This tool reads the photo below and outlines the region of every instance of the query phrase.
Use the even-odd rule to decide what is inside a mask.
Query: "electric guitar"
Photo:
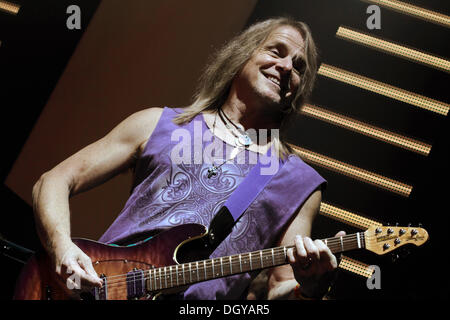
[[[74,243],[91,258],[94,268],[103,281],[103,288],[96,288],[82,297],[98,300],[154,299],[158,294],[182,288],[195,283],[251,271],[288,264],[286,251],[293,246],[284,246],[211,259],[207,259],[210,253],[208,249],[208,231],[205,226],[198,224],[184,224],[162,232],[141,244],[129,247],[117,247],[85,239],[73,239]],[[428,238],[428,232],[422,228],[386,226],[372,226],[364,232],[360,232],[339,237],[328,238],[323,240],[333,253],[337,253],[357,249],[365,249],[381,255],[392,251],[406,244],[422,245]],[[23,269],[17,281],[14,299],[39,300],[80,299],[79,292],[70,289],[52,269],[49,258],[43,251],[32,256]]]

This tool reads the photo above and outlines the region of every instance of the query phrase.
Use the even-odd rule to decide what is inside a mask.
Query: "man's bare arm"
[[[324,274],[337,268],[337,262],[336,258],[321,240],[314,241],[310,238],[312,225],[313,221],[319,210],[321,201],[321,191],[317,190],[307,199],[280,239],[279,245],[284,246],[289,246],[295,244],[295,250],[289,249],[287,253],[290,264],[274,268],[269,270],[268,287],[268,299],[284,299],[293,298],[293,291],[297,284],[300,283],[302,292],[306,292],[306,295],[312,296],[317,292],[321,292],[325,289],[318,287],[319,280]],[[309,258],[313,259],[309,268],[305,270],[301,268],[308,263]],[[345,234],[341,232],[337,235]]]
[[[155,128],[161,114],[162,108],[150,108],[133,114],[118,125],[103,138],[87,146],[42,175],[33,188],[33,206],[38,234],[44,247],[52,258],[57,274],[65,275],[65,269],[69,268],[80,274],[82,281],[88,285],[99,285],[100,281],[96,275],[89,258],[74,245],[70,237],[70,220],[69,197],[92,188],[105,182],[114,176],[130,168],[134,163],[135,155],[139,150],[140,146],[145,143]]]

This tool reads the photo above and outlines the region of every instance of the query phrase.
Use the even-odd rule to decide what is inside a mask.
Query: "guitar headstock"
[[[381,226],[377,226],[375,225],[368,228],[365,232],[365,245],[366,249],[380,255],[390,252],[406,244],[412,244],[419,246],[426,242],[429,236],[425,229],[418,227]]]

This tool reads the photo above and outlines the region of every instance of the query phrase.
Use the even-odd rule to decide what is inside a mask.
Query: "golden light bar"
[[[386,84],[351,72],[326,64],[322,64],[318,70],[318,74],[367,90],[416,106],[420,108],[434,112],[446,116],[450,108],[449,104],[439,101]]]
[[[345,163],[319,154],[297,146],[290,144],[290,146],[298,152],[303,160],[309,163],[314,164],[347,176],[372,185],[376,186],[403,196],[408,197],[412,190],[412,186],[383,176],[357,167]]]
[[[16,15],[19,11],[20,9],[20,5],[15,4],[7,1],[0,1],[0,11],[3,11],[12,14]]]
[[[302,114],[345,128],[387,143],[427,156],[430,152],[432,146],[420,141],[373,126],[362,122],[330,111],[310,104],[305,104],[301,110]]]
[[[362,0],[362,1],[373,4],[379,5],[398,12],[405,14],[433,23],[446,27],[450,27],[450,17],[444,14],[426,9],[403,2],[395,0]]]
[[[365,230],[374,225],[382,226],[382,223],[364,217],[343,209],[336,207],[324,202],[321,202],[320,209],[319,213],[322,215],[337,221]]]
[[[373,269],[369,267],[369,265],[343,255],[342,254],[341,262],[340,260],[339,268],[358,274],[365,277],[370,278],[372,275],[374,271]]]
[[[450,72],[450,61],[445,59],[410,48],[388,41],[382,39],[378,37],[371,36],[345,27],[339,27],[336,34],[337,37],[357,43],[368,47],[374,49],[415,62],[446,72]]]

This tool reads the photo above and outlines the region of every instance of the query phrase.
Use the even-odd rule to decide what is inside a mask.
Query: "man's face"
[[[275,104],[280,105],[285,105],[290,103],[294,97],[300,82],[300,78],[305,66],[304,53],[304,43],[303,38],[297,30],[289,26],[281,26],[274,30],[260,48],[255,51],[250,59],[245,65],[235,80],[235,85],[239,95],[246,96],[251,99],[257,99],[262,103],[271,106]]]

